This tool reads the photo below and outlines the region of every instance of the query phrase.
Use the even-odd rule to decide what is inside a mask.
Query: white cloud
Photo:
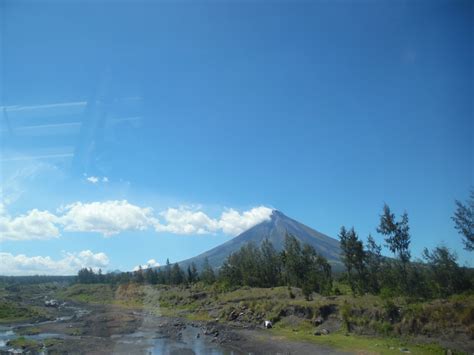
[[[60,233],[56,225],[59,221],[58,217],[47,211],[41,211],[34,209],[23,215],[13,218],[7,214],[4,206],[0,202],[0,241],[9,240],[27,240],[50,239],[59,237]]]
[[[14,255],[10,253],[0,253],[0,275],[71,275],[76,274],[79,269],[86,267],[94,269],[96,271],[100,268],[105,268],[109,263],[109,259],[105,253],[94,253],[89,250],[84,250],[78,253],[65,253],[61,259],[55,260],[48,256],[37,256],[29,257],[23,254]]]
[[[247,211],[240,213],[233,209],[223,212],[219,221],[219,228],[226,234],[237,235],[250,228],[266,220],[270,220],[273,209],[263,206],[259,206]]]
[[[143,231],[153,226],[157,233],[163,232],[175,234],[205,234],[222,233],[235,236],[259,223],[270,219],[273,209],[263,206],[256,207],[241,213],[232,208],[224,211],[219,218],[212,218],[197,207],[182,206],[177,208],[169,208],[155,216],[151,208],[134,205],[126,201],[110,200],[111,201],[85,203],[81,202],[75,202],[59,209],[56,215],[47,211],[31,210],[26,214],[13,218],[7,214],[4,204],[0,204],[0,240],[24,240],[56,238],[60,236],[60,229],[67,232],[93,232],[100,233],[107,237],[112,236],[124,231]]]
[[[86,180],[91,183],[96,184],[99,180],[99,178],[94,176],[89,176],[91,177],[87,177]]]
[[[166,222],[166,224],[162,224],[158,222],[154,225],[157,232],[168,232],[176,234],[204,234],[214,232],[218,229],[218,222],[205,214],[204,212],[195,210],[183,206],[178,208],[169,208],[165,211],[160,213]]]
[[[270,219],[273,209],[263,206],[259,206],[247,211],[240,213],[234,209],[230,209],[222,213],[220,219],[215,219],[211,218],[203,212],[188,207],[170,208],[160,214],[166,223],[155,222],[155,230],[158,232],[168,232],[178,234],[207,234],[221,231],[226,234],[233,235],[237,235],[261,222]]]
[[[143,265],[138,265],[133,268],[133,271],[135,271],[139,270],[140,266],[143,268],[141,269],[146,269],[151,268],[158,267],[161,265],[154,259],[149,259],[146,264]]]
[[[127,230],[144,230],[156,220],[153,217],[153,212],[151,208],[143,208],[129,203],[125,200],[121,201],[112,201],[87,203],[77,202],[69,205],[61,209],[66,212],[60,219],[65,231],[88,232],[96,232],[101,233],[105,236],[111,236]]]
[[[109,178],[105,176],[104,177],[90,176],[88,177],[86,177],[86,181],[87,181],[93,184],[102,183],[107,183],[109,182]]]

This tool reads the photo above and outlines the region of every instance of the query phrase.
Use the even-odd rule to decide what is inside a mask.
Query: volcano
[[[288,232],[295,237],[303,244],[310,244],[321,255],[327,259],[333,267],[339,269],[341,266],[339,241],[315,230],[295,220],[288,217],[279,211],[273,210],[272,214],[269,220],[264,221],[254,226],[228,241],[195,257],[179,262],[180,267],[186,267],[194,262],[197,267],[201,268],[206,257],[213,268],[219,268],[230,254],[237,251],[246,244],[251,242],[258,246],[267,238],[269,239],[277,251],[283,250],[285,237]]]

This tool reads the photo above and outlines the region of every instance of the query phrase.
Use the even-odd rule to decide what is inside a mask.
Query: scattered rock
[[[265,320],[264,323],[264,327],[267,329],[269,329],[273,327],[273,325],[271,321],[267,320]]]
[[[228,320],[233,321],[238,318],[238,315],[236,311],[234,310],[229,314],[228,319]]]
[[[193,293],[191,296],[192,299],[197,300],[203,299],[207,297],[207,293],[205,292],[196,292],[198,293]]]
[[[317,326],[321,325],[324,321],[324,319],[320,316],[318,316],[313,322],[315,326]]]
[[[314,335],[318,336],[323,335],[328,335],[330,333],[327,329],[323,328],[322,329],[316,330],[314,334]]]
[[[50,300],[46,300],[44,303],[45,306],[48,307],[55,307],[55,308],[59,307],[59,302],[57,300],[51,299]]]

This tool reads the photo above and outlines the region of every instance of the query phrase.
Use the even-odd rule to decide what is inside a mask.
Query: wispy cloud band
[[[107,238],[125,231],[140,231],[151,229],[158,233],[165,233],[190,235],[223,233],[229,235],[236,235],[261,222],[270,219],[273,209],[263,206],[258,206],[246,211],[240,212],[234,209],[225,209],[218,218],[213,218],[198,208],[183,206],[176,208],[169,208],[157,214],[149,207],[142,207],[132,204],[125,200],[109,200],[111,201],[85,203],[77,202],[61,207],[56,214],[35,209],[17,217],[13,217],[8,214],[4,206],[0,204],[0,240],[26,240],[59,238],[61,230],[67,232],[92,232],[101,234]]]
[[[14,255],[10,253],[0,252],[0,275],[72,275],[76,274],[78,270],[85,267],[90,268],[96,271],[101,268],[107,267],[109,263],[109,258],[104,252],[95,253],[90,250],[84,250],[77,253],[64,253],[61,259],[55,260],[48,256],[29,256],[22,254]]]

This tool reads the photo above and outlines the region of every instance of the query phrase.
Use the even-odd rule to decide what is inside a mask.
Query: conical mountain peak
[[[316,251],[328,259],[333,264],[340,264],[340,249],[338,241],[311,228],[287,216],[279,210],[273,210],[270,218],[254,226],[228,241],[216,247],[193,258],[180,262],[180,265],[185,266],[193,262],[200,268],[203,263],[206,256],[213,267],[220,267],[227,257],[232,253],[237,251],[243,246],[248,243],[255,243],[258,247],[266,238],[272,243],[276,250],[280,251],[283,249],[286,234],[290,234],[294,236],[303,244],[308,244],[314,247]]]

